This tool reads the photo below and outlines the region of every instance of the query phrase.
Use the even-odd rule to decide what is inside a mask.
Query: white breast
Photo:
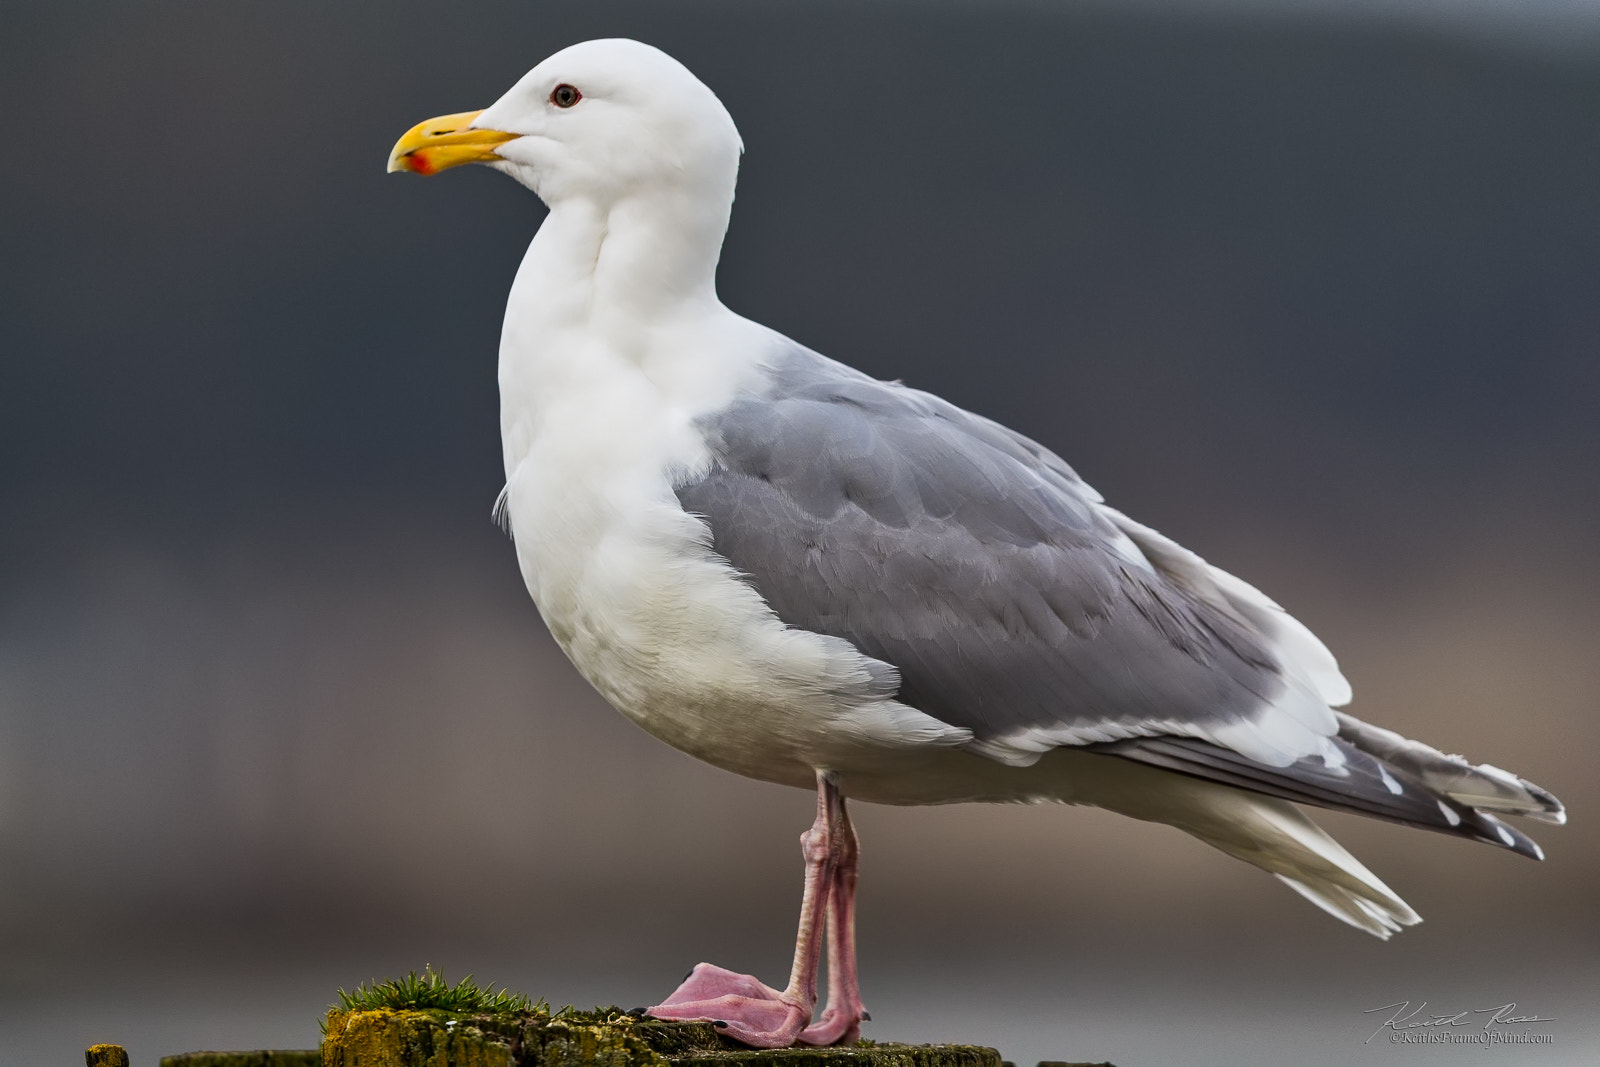
[[[816,768],[846,762],[858,748],[963,742],[970,735],[893,701],[894,678],[844,641],[786,627],[753,589],[709,549],[709,531],[701,520],[684,512],[672,490],[674,478],[705,468],[711,458],[694,418],[732,398],[733,388],[701,389],[697,398],[645,370],[671,360],[611,351],[590,337],[567,336],[573,345],[556,373],[545,349],[543,381],[525,380],[525,365],[502,366],[503,424],[508,472],[506,509],[524,579],[552,634],[586,679],[626,716],[668,743],[706,761],[749,776],[807,786]],[[721,334],[743,335],[745,342],[770,343],[770,336],[737,328],[706,331],[704,344],[722,344]]]

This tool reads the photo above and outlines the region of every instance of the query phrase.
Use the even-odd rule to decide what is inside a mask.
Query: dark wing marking
[[[1147,737],[1093,745],[1088,748],[1174,771],[1301,803],[1350,812],[1494,844],[1535,859],[1543,859],[1542,851],[1530,838],[1487,813],[1428,787],[1417,777],[1357,748],[1342,737],[1334,742],[1344,762],[1330,766],[1320,757],[1302,759],[1284,768],[1266,767],[1233,751],[1192,737]]]
[[[1517,815],[1559,825],[1565,823],[1565,808],[1555,796],[1537,785],[1491,765],[1473,765],[1460,756],[1446,754],[1430,746],[1367,723],[1341,712],[1336,714],[1341,740],[1380,760],[1392,770],[1419,781],[1431,791],[1481,811]]]

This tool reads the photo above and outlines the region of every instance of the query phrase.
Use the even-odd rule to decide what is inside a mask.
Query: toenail
[[[861,1014],[861,1021],[871,1021],[872,1018],[869,1012],[863,1010]]]
[[[713,1020],[713,1026],[716,1027],[725,1028],[729,1025],[726,1021],[718,1020]]]

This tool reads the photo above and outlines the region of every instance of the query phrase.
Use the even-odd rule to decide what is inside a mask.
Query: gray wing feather
[[[1343,737],[1334,742],[1342,758],[1331,766],[1321,758],[1303,759],[1283,768],[1268,767],[1209,742],[1183,737],[1147,737],[1092,745],[1087,748],[1174,771],[1301,803],[1350,812],[1493,844],[1537,860],[1544,857],[1537,843],[1493,816],[1434,788],[1407,771],[1359,749]]]

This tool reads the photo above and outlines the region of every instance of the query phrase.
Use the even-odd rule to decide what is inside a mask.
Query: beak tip
[[[391,155],[386,165],[386,173],[407,172],[423,172],[416,157],[409,153]]]

